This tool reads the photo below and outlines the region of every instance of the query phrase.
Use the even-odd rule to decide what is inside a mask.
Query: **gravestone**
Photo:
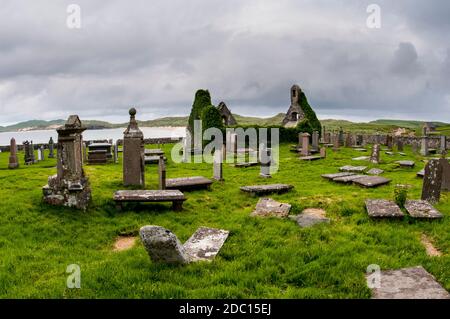
[[[178,240],[177,236],[170,231],[160,226],[155,226],[145,226],[140,229],[140,236],[146,250],[152,261],[157,263],[178,264],[186,264],[199,261],[211,261],[218,253],[229,235],[229,232],[225,230],[201,227],[192,235],[184,245]]]
[[[324,223],[330,223],[330,219],[326,217],[326,213],[324,210],[320,209],[312,208],[307,209],[303,210],[301,214],[293,216],[290,216],[291,219],[297,222],[298,225],[303,228],[308,227],[315,226],[313,225]]]
[[[280,194],[283,193],[287,192],[294,188],[294,186],[286,184],[273,184],[269,185],[260,185],[246,186],[240,187],[241,191],[256,195],[264,195],[276,193]]]
[[[71,115],[68,119],[63,127],[57,129],[58,134],[57,155],[57,174],[48,178],[48,184],[43,187],[44,202],[53,205],[73,207],[79,209],[86,210],[91,197],[91,191],[88,178],[85,175],[82,165],[82,145],[84,144],[82,140],[82,133],[85,129],[77,115]]]
[[[386,137],[386,144],[388,149],[392,150],[393,148],[393,136],[389,134]]]
[[[379,281],[379,285],[375,285],[372,289],[373,293],[373,299],[446,299],[450,299],[450,295],[436,280],[431,274],[426,271],[422,266],[417,267],[407,268],[396,270],[381,271],[378,275],[381,280]],[[370,280],[370,277],[376,274],[369,274],[367,279]]]
[[[123,146],[123,182],[125,186],[145,187],[145,152],[144,137],[142,132],[139,128],[135,118],[136,112],[136,108],[132,108],[129,110],[130,118],[129,124],[124,133]]]
[[[49,153],[48,157],[50,158],[54,158],[55,157],[54,154],[54,142],[52,137],[50,137],[50,139],[48,143],[49,149]]]
[[[301,133],[298,133],[298,144],[297,149],[298,149],[302,148],[303,144],[303,132],[299,132]]]
[[[443,215],[432,206],[428,201],[424,200],[407,200],[405,204],[405,208],[410,215],[411,217],[421,219],[439,219],[443,217]]]
[[[395,163],[399,165],[401,167],[414,168],[415,164],[415,162],[413,161],[406,160],[404,161],[396,161]]]
[[[344,132],[342,128],[343,127],[341,127],[338,134],[338,139],[339,145],[344,145],[345,141],[344,140]]]
[[[372,153],[370,158],[370,162],[374,164],[379,164],[380,160],[380,144],[374,144],[372,148]]]
[[[213,164],[213,179],[214,179],[218,181],[223,181],[223,166],[224,148],[222,147],[221,149],[217,149],[214,151]]]
[[[345,172],[341,173],[325,174],[321,175],[321,177],[331,180],[338,178],[350,176],[355,176],[356,174],[354,173]]]
[[[385,185],[390,183],[392,181],[391,180],[384,177],[378,176],[364,176],[361,178],[359,178],[353,181],[356,185],[367,188],[373,188]]]
[[[442,178],[443,168],[438,159],[431,159],[427,164],[425,168],[425,176],[424,174],[422,193],[421,199],[429,202],[432,204],[439,202],[442,184]]]
[[[16,142],[14,138],[11,138],[10,143],[10,147],[9,166],[8,164],[9,169],[15,169],[19,167],[19,163],[17,153],[17,147]]]
[[[271,178],[271,173],[270,171],[272,159],[271,149],[266,148],[264,144],[261,144],[260,151],[260,177],[267,178]]]
[[[421,147],[420,154],[423,156],[427,156],[429,155],[428,142],[428,138],[427,136],[423,136],[421,139]]]
[[[314,131],[312,137],[312,149],[316,151],[319,149],[319,133],[318,131]]]
[[[446,137],[444,134],[442,137],[441,135],[440,142],[440,149],[441,153],[445,153],[445,152],[447,148],[446,146],[447,142]]]
[[[258,202],[256,206],[255,211],[252,212],[250,216],[267,217],[271,217],[284,218],[288,217],[291,206],[291,204],[281,203],[269,198],[261,198]]]
[[[367,174],[372,175],[379,175],[385,172],[384,171],[384,170],[377,168],[374,168],[370,169],[367,173]]]
[[[365,200],[366,207],[369,217],[376,218],[400,218],[404,216],[404,214],[399,207],[394,201],[380,199],[372,200]]]
[[[365,173],[363,172],[368,168],[365,166],[357,166],[345,165],[347,166],[340,167],[340,169],[339,170],[343,172],[361,173]]]
[[[399,138],[397,140],[397,151],[402,152],[404,151],[404,145],[403,141]]]
[[[326,158],[327,150],[325,147],[321,147],[320,150],[320,157],[322,158]]]
[[[43,161],[44,159],[44,150],[42,146],[39,146],[37,152],[38,150],[38,161]]]
[[[26,165],[34,164],[36,162],[34,154],[34,148],[32,142],[25,141],[24,143],[23,141],[24,151],[24,161]]]
[[[332,133],[328,132],[324,134],[325,138],[325,144],[330,144],[331,142],[331,134]]]
[[[159,160],[158,167],[159,185],[159,189],[162,190],[166,189],[166,167],[163,155],[160,155]]]
[[[347,132],[346,134],[345,143],[345,147],[352,147],[353,142],[352,141],[352,137],[351,133]]]
[[[444,191],[450,191],[450,164],[448,160],[444,158],[442,158],[439,160],[441,167],[442,165],[442,185],[441,190]]]
[[[310,134],[308,133],[303,133],[302,136],[302,148],[301,155],[304,156],[308,156],[310,155],[309,144]]]

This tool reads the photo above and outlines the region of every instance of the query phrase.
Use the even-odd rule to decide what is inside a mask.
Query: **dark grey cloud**
[[[450,21],[450,2],[438,0],[377,1],[381,8],[382,29],[368,29],[366,8],[372,1],[285,0],[269,2],[253,0],[244,1],[192,0],[188,2],[180,0],[132,1],[119,0],[107,1],[81,0],[50,1],[3,0],[0,18],[0,125],[34,118],[43,119],[63,118],[72,113],[78,113],[83,118],[94,118],[121,122],[126,120],[128,107],[137,105],[141,119],[188,114],[195,91],[199,88],[209,88],[215,104],[224,100],[236,114],[269,116],[286,111],[289,104],[289,87],[296,82],[302,87],[319,116],[357,119],[396,118],[450,121]],[[82,11],[82,29],[76,30],[66,28],[66,7],[73,2],[79,4]]]

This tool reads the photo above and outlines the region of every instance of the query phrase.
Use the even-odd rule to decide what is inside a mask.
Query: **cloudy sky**
[[[294,82],[301,86],[320,118],[341,118],[353,120],[369,120],[387,118],[450,121],[450,0],[365,1],[361,0],[225,0],[110,0],[106,1],[96,0],[0,0],[0,126],[30,119],[58,119],[76,113],[85,119],[101,119],[113,122],[126,122],[129,106],[137,106],[139,120],[188,114],[197,88],[208,88],[216,105],[223,99],[234,113],[244,115],[267,116],[286,111],[289,105],[289,89]],[[367,6],[377,3],[381,9],[381,29],[367,27]],[[81,29],[67,27],[67,6],[76,3],[81,9]]]

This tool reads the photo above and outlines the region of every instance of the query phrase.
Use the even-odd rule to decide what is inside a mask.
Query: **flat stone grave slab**
[[[404,217],[404,214],[396,203],[393,201],[381,199],[369,199],[365,201],[366,207],[369,217],[376,218],[400,218]]]
[[[369,151],[367,149],[363,148],[354,148],[355,151],[365,152]]]
[[[238,168],[245,168],[259,165],[259,163],[257,162],[249,162],[245,163],[236,163],[234,166]]]
[[[284,218],[288,217],[291,206],[291,204],[281,203],[269,198],[261,198],[257,204],[254,212],[252,212],[250,216],[267,217],[273,217]]]
[[[186,242],[183,247],[191,262],[204,261],[212,261],[218,253],[229,235],[229,231],[218,229],[204,227],[200,227]]]
[[[402,167],[413,168],[415,166],[415,162],[413,161],[396,161],[395,163]]]
[[[352,158],[352,160],[357,161],[367,161],[371,158],[368,156],[362,156],[360,157]]]
[[[339,183],[349,184],[361,178],[366,177],[366,175],[360,175],[357,174],[353,175],[341,177],[340,177],[335,178],[331,181]]]
[[[260,185],[246,186],[240,187],[240,190],[244,192],[251,193],[257,195],[263,195],[275,193],[282,193],[287,192],[294,188],[294,186],[286,184],[272,184],[270,185]]]
[[[191,190],[194,189],[201,189],[210,188],[210,186],[213,182],[213,181],[202,176],[195,176],[193,177],[186,177],[167,179],[166,182],[166,189]]]
[[[151,225],[140,228],[140,237],[148,254],[152,261],[157,263],[178,264],[186,264],[199,261],[211,261],[216,256],[226,240],[230,232],[225,230],[201,227],[182,245],[176,235],[169,230],[160,226]]]
[[[432,275],[425,270],[421,265],[417,267],[407,268],[396,270],[381,271],[380,276],[380,287],[372,289],[372,298],[375,299],[450,299],[450,295],[436,280]]]
[[[160,149],[145,149],[145,155],[148,156],[155,156],[164,155],[164,151]]]
[[[385,154],[388,155],[392,156],[396,154],[395,153],[390,151],[386,151]]]
[[[374,168],[370,169],[368,172],[367,170],[367,174],[372,175],[379,175],[385,172],[384,171],[384,170],[377,168]]]
[[[305,157],[301,157],[298,159],[305,161],[313,161],[322,159],[322,157],[320,156],[303,156]]]
[[[339,170],[343,172],[363,173],[368,168],[365,166],[357,166],[345,165],[347,166],[340,167],[340,169]]]
[[[439,219],[443,217],[443,215],[437,210],[428,202],[423,200],[407,200],[405,204],[405,208],[410,215],[414,218],[423,219]]]
[[[290,216],[291,219],[297,222],[299,226],[303,228],[312,226],[321,223],[329,223],[330,219],[326,217],[326,213],[325,211],[321,209],[309,208],[310,209],[305,209],[301,214],[294,216]]]
[[[177,190],[119,190],[114,193],[113,199],[116,203],[118,209],[122,209],[122,203],[127,202],[173,202],[173,210],[181,210],[183,203],[186,199],[184,195],[181,191]]]
[[[325,174],[321,175],[321,177],[331,180],[342,177],[352,176],[357,175],[354,173],[345,172],[341,173]]]
[[[145,164],[155,164],[159,163],[159,155],[154,155],[150,156],[145,156]],[[164,157],[164,161],[167,161],[167,157]]]
[[[425,169],[420,170],[419,173],[418,171],[416,175],[419,177],[423,178],[425,174]]]
[[[354,183],[358,185],[363,187],[370,188],[378,187],[384,185],[385,185],[391,182],[391,180],[380,176],[364,176],[361,178],[353,180]]]
[[[406,156],[408,154],[401,152],[397,153],[402,156]]]

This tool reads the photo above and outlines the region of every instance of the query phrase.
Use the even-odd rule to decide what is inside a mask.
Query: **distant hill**
[[[321,121],[322,126],[325,126],[327,131],[338,131],[341,127],[345,131],[370,133],[381,132],[385,133],[394,131],[399,128],[405,128],[410,131],[420,134],[424,122],[419,121],[397,120],[382,119],[365,123],[357,123],[344,120],[326,119]],[[35,130],[54,129],[64,124],[65,120],[60,119],[49,121],[35,120],[27,121],[4,127],[0,127],[0,132],[26,130]],[[274,116],[266,118],[250,117],[233,114],[239,125],[247,126],[251,125],[268,126],[280,125],[285,115],[284,113],[280,113]],[[138,121],[139,125],[143,127],[182,127],[187,125],[188,117],[167,117],[145,121]],[[89,129],[100,129],[125,127],[128,123],[113,124],[105,121],[89,120],[83,120],[83,124]],[[432,122],[437,126],[437,134],[450,135],[450,124],[439,122]]]

